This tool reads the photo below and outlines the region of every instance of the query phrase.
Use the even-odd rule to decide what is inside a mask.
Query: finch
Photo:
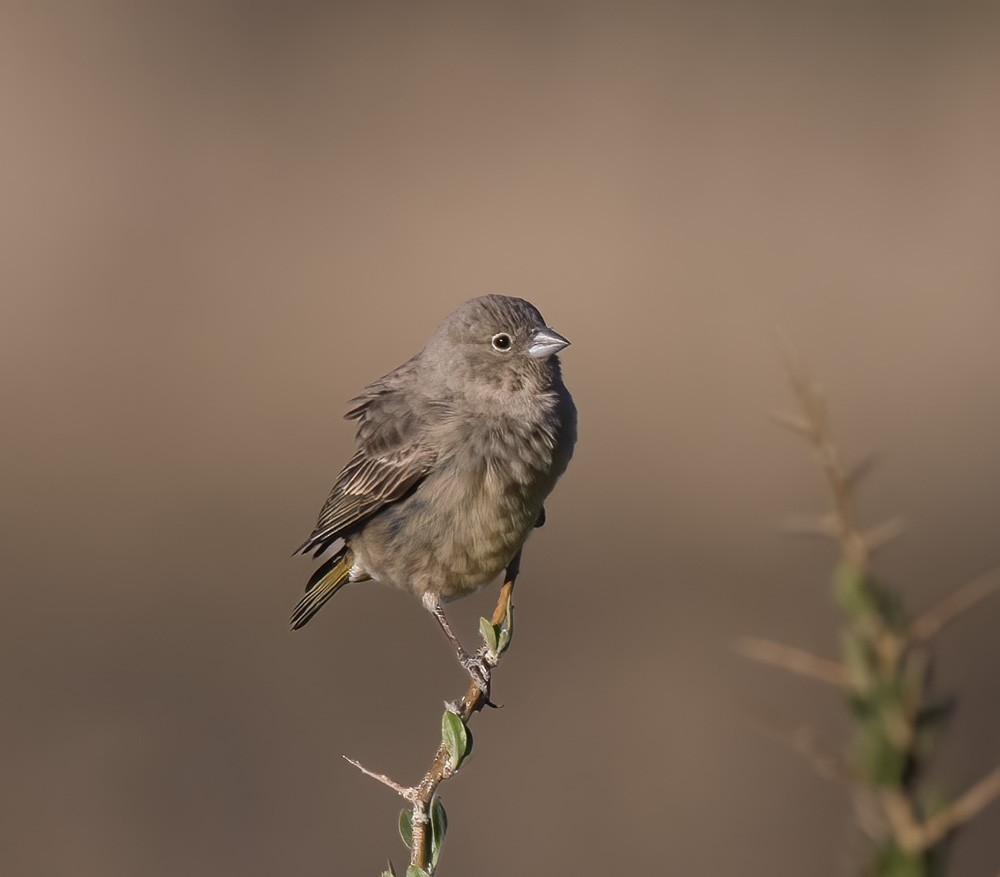
[[[291,617],[292,630],[303,627],[344,584],[375,580],[418,596],[454,646],[460,662],[484,691],[488,683],[488,668],[480,657],[467,654],[445,618],[443,604],[478,590],[499,576],[520,550],[531,530],[544,521],[543,503],[569,464],[576,439],[577,411],[562,378],[558,354],[570,342],[548,327],[536,307],[521,298],[489,294],[466,302],[445,318],[421,352],[370,385],[350,403],[346,418],[358,422],[356,450],[336,480],[311,535],[295,554],[330,555],[315,571]]]

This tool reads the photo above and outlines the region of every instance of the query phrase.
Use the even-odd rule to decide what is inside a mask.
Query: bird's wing
[[[339,475],[320,514],[315,530],[296,553],[308,553],[314,549],[324,550],[333,541],[387,505],[401,498],[427,475],[437,456],[427,442],[428,417],[417,413],[407,397],[399,388],[385,385],[383,378],[354,401],[348,417],[359,420],[358,449]],[[437,409],[427,407],[428,415]]]

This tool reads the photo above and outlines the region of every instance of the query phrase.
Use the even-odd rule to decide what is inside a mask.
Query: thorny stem
[[[861,530],[853,490],[853,481],[850,471],[843,463],[830,431],[825,398],[821,392],[811,381],[792,351],[786,350],[786,364],[791,386],[804,415],[802,433],[811,444],[823,470],[831,496],[833,506],[832,521],[836,537],[840,543],[844,558],[861,572],[867,572],[870,564],[870,551]]]
[[[832,536],[839,542],[843,559],[859,578],[868,579],[873,551],[900,532],[899,521],[889,521],[867,532],[862,531],[853,490],[862,470],[851,471],[844,465],[831,434],[825,400],[821,390],[811,381],[786,341],[786,364],[792,389],[801,408],[801,416],[777,414],[777,422],[808,439],[821,466],[831,498],[832,512],[811,525],[795,527],[801,532]],[[911,854],[925,854],[1000,796],[1000,766],[943,809],[927,818],[920,817],[911,788],[905,782],[882,787],[877,799],[897,847]],[[1000,592],[1000,570],[994,570],[973,581],[918,618],[902,631],[893,630],[877,615],[866,620],[874,625],[872,640],[878,659],[878,677],[885,680],[900,679],[905,671],[904,662],[914,648],[925,642],[946,624],[987,597]],[[847,680],[852,689],[857,686],[845,667],[780,644],[745,640],[741,651],[754,659],[834,684]],[[917,684],[915,701],[885,713],[887,728],[892,743],[912,758],[917,739],[917,722],[922,700],[922,687]],[[816,767],[816,755],[798,740],[796,747]]]

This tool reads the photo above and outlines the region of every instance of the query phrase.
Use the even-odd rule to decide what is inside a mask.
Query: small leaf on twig
[[[391,860],[387,860],[387,864],[386,868],[382,873],[381,877],[397,877],[394,867]]]
[[[412,849],[413,841],[413,818],[412,811],[408,809],[401,810],[399,818],[399,833],[404,843],[408,849]]]
[[[407,868],[406,877],[430,877],[429,872],[415,865],[411,865]]]
[[[444,839],[447,831],[447,817],[443,803],[436,794],[432,801],[430,811],[430,820],[431,830],[430,834],[431,870],[436,869]]]
[[[480,632],[483,639],[490,653],[494,654],[498,654],[498,645],[497,632],[494,626],[488,619],[481,617],[479,622]]]
[[[469,736],[467,727],[460,717],[447,709],[442,716],[442,742],[449,756],[448,767],[452,772],[456,771],[467,753]]]

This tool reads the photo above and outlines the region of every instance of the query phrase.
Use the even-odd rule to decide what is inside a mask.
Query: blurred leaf
[[[510,631],[506,628],[501,628],[498,638],[497,655],[502,654],[505,652],[510,640]]]
[[[925,698],[925,694],[929,685],[932,665],[930,653],[925,649],[919,648],[911,648],[904,654],[900,671],[907,700],[906,704],[908,712],[915,712],[920,708]]]
[[[871,721],[877,717],[877,707],[873,702],[869,695],[861,695],[853,694],[848,697],[848,704],[850,711],[854,718],[861,722],[867,722]]]
[[[498,645],[497,632],[493,625],[488,619],[481,617],[479,623],[480,633],[490,652],[494,654],[498,654]]]
[[[878,706],[881,713],[885,715],[894,710],[899,711],[907,704],[907,693],[904,680],[898,677],[883,680],[871,691],[871,696]]]
[[[896,786],[900,785],[908,763],[908,754],[894,746],[886,737],[882,728],[875,724],[867,726],[861,733],[858,742],[859,769],[865,779],[877,786]]]
[[[834,596],[838,604],[856,621],[866,616],[871,616],[886,627],[898,631],[906,627],[906,614],[899,598],[894,592],[880,585],[862,571],[847,562],[840,564],[834,576]]]
[[[394,867],[390,858],[387,862],[386,870],[383,871],[381,877],[397,877]]]
[[[893,591],[885,587],[869,581],[869,587],[875,610],[885,625],[892,630],[901,631],[907,627],[907,616],[901,598]]]
[[[468,747],[468,730],[460,717],[447,709],[442,716],[442,741],[449,756],[448,764],[452,771],[457,770],[466,754]]]
[[[874,873],[877,877],[928,877],[928,871],[924,856],[899,849],[895,844],[889,844],[881,850],[876,857]]]
[[[431,835],[430,839],[431,845],[431,860],[430,865],[432,871],[436,869],[448,824],[447,817],[443,803],[439,797],[435,795],[431,802],[430,813]]]
[[[853,565],[843,562],[837,569],[834,575],[834,596],[838,604],[851,616],[859,616],[871,611],[873,603],[864,573]]]
[[[940,730],[953,715],[955,707],[955,699],[950,697],[925,706],[917,713],[916,724],[919,729],[931,731]]]
[[[871,687],[876,668],[876,661],[874,651],[869,642],[848,628],[842,635],[842,653],[848,678],[853,688],[864,691]]]
[[[918,800],[921,815],[926,819],[933,816],[947,807],[951,802],[949,798],[941,789],[932,787],[921,790]]]
[[[407,869],[406,873],[406,877],[431,877],[430,873],[419,867],[411,864]]]
[[[926,706],[918,712],[915,721],[916,730],[915,757],[922,760],[929,758],[933,753],[936,744],[943,733],[954,710],[954,699],[949,699]]]
[[[399,833],[404,843],[408,849],[412,849],[413,839],[413,818],[412,811],[405,809],[401,811],[399,818]]]

